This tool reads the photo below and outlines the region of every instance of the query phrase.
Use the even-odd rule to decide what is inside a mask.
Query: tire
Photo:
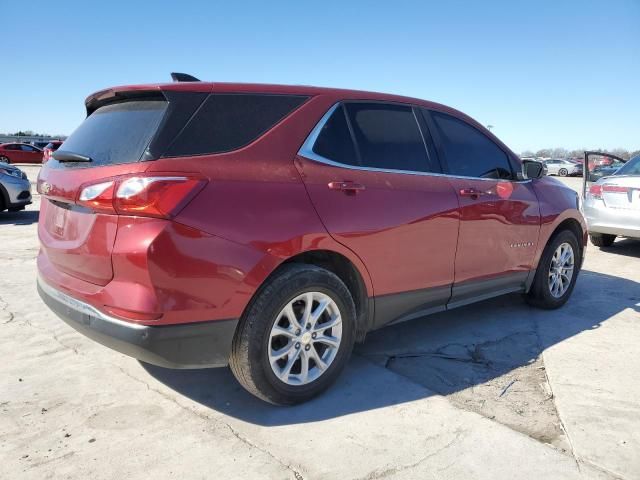
[[[233,340],[230,361],[230,367],[235,377],[245,389],[262,400],[278,405],[291,405],[307,401],[327,389],[336,379],[344,368],[351,354],[355,340],[356,314],[353,298],[344,283],[333,273],[314,265],[290,264],[283,267],[268,280],[251,301],[240,321]],[[306,307],[309,292],[314,292],[311,304],[314,314],[320,310],[316,298],[321,298],[323,302],[331,302],[314,327],[308,331],[306,325],[300,325],[301,329],[288,319],[285,308],[291,304],[297,322],[304,320],[304,313],[300,309]],[[336,308],[341,320],[327,335],[327,330],[316,330],[317,326],[329,325],[336,317]],[[334,348],[324,344],[320,337],[327,340],[339,338],[338,348]],[[291,352],[271,365],[270,356],[279,357],[278,352],[286,350]],[[286,330],[287,335],[273,337],[275,327]],[[327,361],[325,369],[321,370],[313,357],[319,359],[322,365]],[[284,373],[292,358],[297,358],[290,368],[290,373]],[[306,358],[308,374],[304,373],[303,364]],[[308,338],[312,331],[314,340]],[[301,383],[304,377],[307,383]]]
[[[611,247],[614,242],[617,235],[607,234],[589,233],[589,237],[592,244],[598,247]]]
[[[525,298],[529,304],[538,308],[547,309],[555,309],[560,307],[566,303],[572,292],[577,278],[582,260],[578,240],[575,234],[569,230],[562,230],[552,237],[545,248],[539,262],[533,282],[531,287]],[[560,247],[567,244],[571,247],[573,256],[571,274],[568,284],[559,296],[553,290],[553,285],[557,286],[557,282],[553,284],[553,266],[554,256]],[[566,275],[562,275],[562,279],[558,279],[562,286],[566,285],[567,280]]]
[[[8,211],[11,212],[17,212],[22,211],[26,209],[26,206],[21,206],[19,207],[14,207],[8,208]]]
[[[0,156],[0,163],[5,163],[10,164],[11,162],[9,158],[5,156]]]
[[[564,168],[563,168],[558,171],[559,176],[566,177],[568,174],[568,170]]]

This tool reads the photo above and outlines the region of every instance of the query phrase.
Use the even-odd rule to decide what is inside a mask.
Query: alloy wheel
[[[550,292],[555,298],[559,298],[563,296],[570,286],[574,270],[574,263],[575,255],[572,247],[568,242],[564,242],[557,248],[552,256],[548,279],[548,284]]]
[[[292,300],[279,312],[269,335],[268,353],[269,363],[273,372],[280,380],[288,385],[296,386],[308,384],[319,378],[329,367],[336,357],[342,340],[342,317],[336,302],[329,296],[320,292],[314,291],[303,293]]]

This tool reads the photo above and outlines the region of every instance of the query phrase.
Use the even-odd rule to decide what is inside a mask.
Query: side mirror
[[[546,174],[547,170],[546,165],[542,162],[537,161],[533,160],[522,160],[522,176],[526,179],[536,179],[540,178]]]

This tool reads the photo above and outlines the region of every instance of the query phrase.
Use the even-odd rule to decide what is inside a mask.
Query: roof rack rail
[[[174,82],[199,82],[200,80],[193,76],[188,74],[183,73],[171,72],[171,77]]]

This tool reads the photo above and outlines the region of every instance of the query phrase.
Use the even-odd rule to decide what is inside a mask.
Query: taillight
[[[98,212],[166,218],[170,218],[176,215],[203,188],[206,183],[205,179],[187,176],[154,176],[137,176],[121,178],[84,186],[81,190],[77,203]]]
[[[592,184],[589,190],[589,193],[593,198],[598,199],[602,199],[602,185],[596,184]]]

